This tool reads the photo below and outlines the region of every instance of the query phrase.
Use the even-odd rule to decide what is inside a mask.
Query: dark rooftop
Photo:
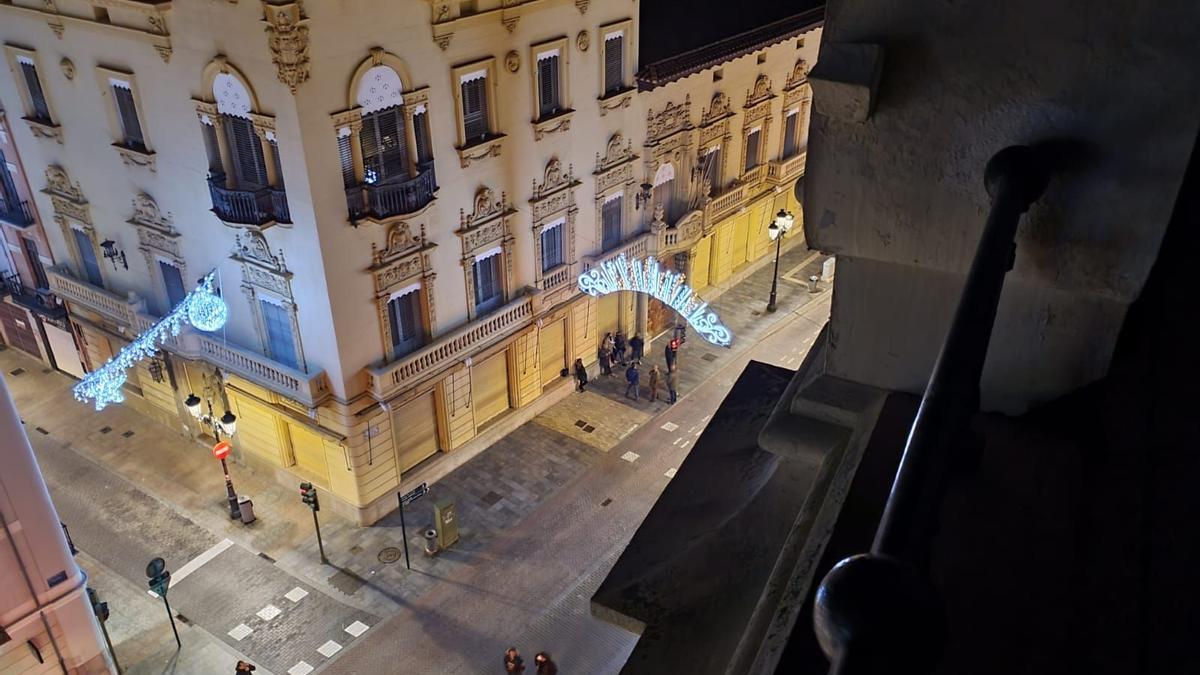
[[[659,0],[646,0],[641,4],[639,53],[640,67],[638,78],[641,88],[650,89],[813,29],[824,21],[824,0],[795,0],[791,2],[755,2],[731,3],[727,0],[692,0],[682,3]]]

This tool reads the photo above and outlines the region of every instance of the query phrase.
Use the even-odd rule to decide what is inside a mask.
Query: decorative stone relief
[[[69,80],[73,81],[76,71],[74,64],[69,58],[63,57],[60,62],[60,67],[65,77]]]
[[[760,74],[756,80],[753,90],[747,92],[745,108],[749,108],[772,97],[771,84],[769,78],[764,74]]]
[[[59,125],[46,124],[32,119],[24,119],[30,129],[31,133],[36,137],[46,139],[53,140],[60,144],[63,144],[63,128]]]
[[[298,86],[309,78],[310,72],[309,49],[309,31],[301,0],[296,0],[282,4],[271,4],[272,0],[263,0],[264,20],[267,24],[268,44],[272,54],[272,60],[277,69],[278,79],[288,87],[294,95]]]
[[[733,114],[731,110],[728,96],[721,92],[716,92],[712,97],[709,108],[702,113],[701,126],[707,126],[723,118]]]
[[[575,0],[575,5],[581,14],[585,14],[589,7],[591,0]]]
[[[269,247],[264,235],[259,232],[249,231],[245,233],[236,233],[235,238],[235,251],[232,258],[242,263],[246,268],[253,267],[259,269],[276,279],[271,285],[278,288],[284,288],[286,297],[290,298],[289,282],[292,276],[291,271],[287,268],[282,249],[275,256],[270,252]]]
[[[484,186],[478,190],[474,199],[473,212],[467,216],[464,211],[460,209],[460,226],[465,230],[502,212],[505,196],[502,192],[502,199],[496,200],[492,188]]]
[[[515,50],[510,50],[505,57],[505,68],[511,73],[517,73],[520,67],[520,58],[519,53]]]
[[[578,50],[582,52],[587,52],[590,46],[590,36],[587,30],[583,30],[578,33],[576,39],[576,45]]]
[[[539,184],[535,179],[533,183],[533,194],[529,201],[532,207],[534,222],[538,221],[565,209],[574,204],[574,198],[571,190],[564,188],[574,188],[582,183],[575,178],[572,165],[564,173],[560,161],[556,158],[552,158],[545,169],[543,182]]]
[[[570,127],[573,111],[568,111],[548,120],[534,122],[533,125],[535,142],[541,140],[545,135],[562,131],[568,131]]]
[[[646,144],[651,145],[677,132],[691,128],[690,117],[690,95],[688,93],[683,104],[679,105],[668,102],[665,108],[656,113],[651,109],[647,109],[647,133]]]
[[[503,291],[505,302],[512,296],[512,262],[511,247],[515,240],[510,229],[511,215],[517,211],[507,204],[507,196],[502,191],[500,200],[495,200],[494,191],[485,185],[477,191],[474,201],[474,209],[470,216],[460,209],[460,229],[455,233],[461,238],[463,254],[462,263],[464,269],[468,314],[472,321],[476,318],[476,307],[474,285],[475,254],[499,244],[502,250],[504,266],[504,287]]]
[[[544,180],[539,184],[534,178],[533,183],[533,199],[537,200],[559,189],[575,182],[573,174],[573,166],[569,166],[567,171],[563,171],[559,158],[552,158],[547,164],[544,171]]]
[[[785,84],[784,89],[787,90],[793,89],[807,82],[809,69],[808,65],[804,59],[800,57],[795,64]]]
[[[82,205],[87,203],[78,182],[72,183],[68,174],[64,168],[58,165],[49,165],[45,173],[47,185],[44,191],[48,194]]]
[[[174,235],[178,234],[173,227],[170,215],[162,213],[154,199],[146,193],[140,192],[133,198],[133,214],[127,222],[136,226],[145,227]]]

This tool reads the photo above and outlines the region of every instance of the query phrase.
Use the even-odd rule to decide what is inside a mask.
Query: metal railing
[[[434,170],[434,163],[431,161],[418,165],[418,173],[414,176],[401,180],[356,185],[346,189],[347,204],[351,220],[357,220],[368,217],[383,218],[415,212],[429,204],[438,188]]]
[[[642,232],[613,249],[594,256],[586,256],[582,258],[584,273],[606,260],[614,259],[622,254],[633,259],[644,258],[648,254],[650,241],[653,234],[649,232]]]
[[[570,265],[564,264],[552,269],[542,277],[541,284],[542,291],[549,291],[567,283],[570,278]]]
[[[19,227],[26,227],[34,223],[32,211],[27,200],[13,200],[0,198],[0,219],[12,225]]]
[[[385,398],[404,386],[418,381],[437,372],[443,367],[474,353],[486,345],[509,335],[530,324],[534,316],[533,297],[525,295],[437,340],[415,352],[395,361],[367,369],[373,394],[379,398]]]
[[[963,290],[916,415],[870,552],[842,560],[823,578],[815,598],[814,625],[820,644],[831,661],[830,675],[856,675],[899,672],[933,672],[944,647],[945,611],[929,578],[930,551],[953,462],[970,447],[969,424],[980,403],[979,385],[1006,273],[1012,269],[1015,253],[1015,236],[1020,217],[1043,192],[1049,177],[1043,158],[1032,147],[1013,146],[996,153],[985,168],[985,183],[993,202]]]
[[[213,175],[208,178],[214,213],[225,222],[240,224],[263,225],[271,222],[290,223],[291,219],[286,197],[286,192],[282,189],[267,187],[251,189],[227,188],[225,176]]]

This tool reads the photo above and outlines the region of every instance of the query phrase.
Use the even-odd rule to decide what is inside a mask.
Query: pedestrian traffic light
[[[307,505],[314,511],[319,511],[319,501],[316,489],[310,482],[302,482],[300,485],[300,490],[303,502]]]

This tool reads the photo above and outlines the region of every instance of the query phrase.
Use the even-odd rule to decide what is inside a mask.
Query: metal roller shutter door
[[[422,395],[406,404],[395,411],[392,418],[393,437],[396,450],[396,459],[399,470],[402,474],[439,451],[436,411],[433,393]]]
[[[297,467],[306,475],[328,487],[328,467],[325,454],[324,443],[322,436],[299,424],[288,423],[293,454]]]
[[[476,427],[481,426],[509,408],[507,363],[506,353],[502,352],[473,367],[472,372],[472,385]]]
[[[597,321],[597,329],[598,339],[602,340],[607,333],[611,333],[615,334],[618,328],[619,300],[620,292],[608,294],[597,299],[596,303]]]
[[[564,335],[565,320],[560,320],[542,327],[539,338],[539,361],[541,376],[541,384],[544,386],[560,377],[560,371],[566,366],[565,359],[565,346]]]

